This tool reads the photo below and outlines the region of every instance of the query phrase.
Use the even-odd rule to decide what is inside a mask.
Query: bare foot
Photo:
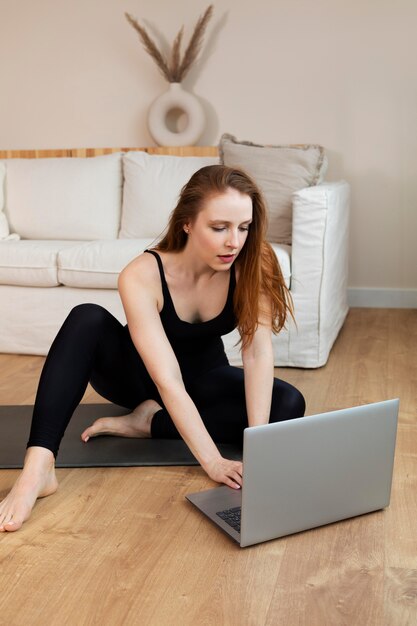
[[[58,486],[57,480],[55,475],[54,460],[54,454],[49,450],[42,447],[35,446],[28,448],[26,455],[23,469],[10,492],[0,504],[0,532],[12,532],[18,530],[29,517],[33,508],[37,498],[44,497],[50,495],[56,491]]]
[[[112,435],[135,438],[149,438],[151,435],[151,425],[152,419],[155,413],[162,408],[155,400],[146,400],[136,407],[133,412],[127,415],[114,417],[104,417],[98,419],[82,433],[81,438],[85,443],[92,437],[100,435]]]

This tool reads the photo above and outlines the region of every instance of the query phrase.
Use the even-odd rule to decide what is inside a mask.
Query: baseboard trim
[[[348,305],[351,307],[389,308],[417,308],[417,289],[396,289],[374,288],[348,288]]]

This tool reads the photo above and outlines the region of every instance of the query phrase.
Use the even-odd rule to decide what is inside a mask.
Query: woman
[[[128,416],[99,419],[81,435],[84,442],[100,434],[139,437],[182,438],[212,480],[237,489],[242,486],[242,463],[222,458],[214,442],[241,442],[244,427],[300,417],[304,414],[305,404],[301,393],[290,385],[273,377],[272,332],[279,332],[291,311],[291,300],[274,253],[265,239],[267,217],[264,201],[254,182],[242,171],[218,165],[203,168],[194,174],[181,193],[178,204],[171,216],[166,234],[155,248],[140,255],[123,270],[119,279],[119,290],[128,324],[124,327],[102,307],[91,304],[79,305],[72,310],[52,344],[40,378],[24,467],[10,493],[0,505],[0,531],[16,531],[29,516],[37,498],[52,494],[57,489],[54,462],[65,429],[89,382],[104,398],[133,410]],[[241,337],[243,369],[228,365],[221,337],[237,326]]]

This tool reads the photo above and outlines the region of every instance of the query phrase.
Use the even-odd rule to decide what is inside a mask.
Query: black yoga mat
[[[112,404],[81,404],[74,413],[61,444],[56,463],[57,467],[147,466],[170,466],[199,465],[183,440],[146,439],[134,439],[110,436],[101,436],[90,439],[88,443],[81,442],[80,436],[84,429],[99,417],[122,415],[128,413],[128,409]],[[21,469],[28,439],[33,406],[0,406],[0,469]],[[218,447],[222,455],[232,460],[241,460],[242,452],[239,447],[229,444],[219,444]]]

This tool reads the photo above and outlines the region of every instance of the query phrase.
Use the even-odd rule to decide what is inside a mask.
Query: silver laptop
[[[187,499],[198,508],[243,547],[306,530],[387,507],[390,499],[399,405],[398,398],[381,402],[245,429],[243,453],[243,487],[239,491],[225,486],[187,495]]]

